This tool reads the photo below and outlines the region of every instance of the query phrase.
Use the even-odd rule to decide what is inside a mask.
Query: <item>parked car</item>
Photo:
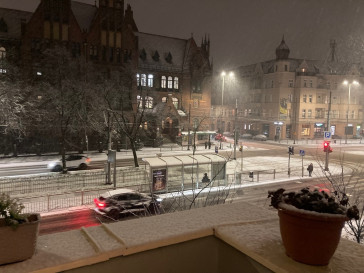
[[[87,169],[88,165],[90,164],[91,160],[89,157],[82,155],[70,155],[66,157],[66,165],[67,169],[78,169],[83,170]],[[51,171],[57,172],[62,171],[62,159],[54,161],[48,163],[47,168]]]
[[[334,139],[341,139],[341,136],[337,135],[332,135],[331,138]]]
[[[266,141],[267,139],[267,137],[265,135],[261,134],[253,136],[253,138],[251,139],[261,141]]]
[[[253,136],[250,134],[244,134],[239,137],[242,139],[252,139]]]
[[[215,137],[215,140],[218,141],[226,142],[226,137],[221,134],[217,134]]]
[[[132,190],[123,188],[106,192],[99,197],[94,199],[95,206],[97,207],[93,210],[98,214],[109,217],[116,220],[120,217],[121,214],[134,213],[138,212],[157,213],[160,211],[161,203],[162,199],[156,195],[150,195]]]

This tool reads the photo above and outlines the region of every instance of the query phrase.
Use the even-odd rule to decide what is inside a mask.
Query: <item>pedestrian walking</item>
[[[312,175],[313,169],[313,165],[311,162],[308,167],[307,168],[307,169],[309,173],[309,177],[313,176]]]
[[[211,149],[211,141],[209,140],[208,144],[208,148]]]

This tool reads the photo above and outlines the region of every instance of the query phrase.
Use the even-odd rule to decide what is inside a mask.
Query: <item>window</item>
[[[153,98],[148,96],[146,96],[145,99],[145,108],[150,109],[154,108],[153,107]],[[137,105],[139,109],[142,109],[143,107],[143,101],[142,97],[138,95],[137,98]]]
[[[163,97],[162,100],[163,103],[165,103],[169,100],[168,99],[167,97]]]
[[[146,74],[141,74],[141,86],[146,86]]]
[[[176,98],[172,98],[172,102],[176,109],[178,109],[178,99]]]
[[[137,82],[137,86],[140,86],[140,74],[136,74]]]
[[[303,102],[306,103],[307,101],[307,95],[305,93],[303,96]]]
[[[285,71],[288,71],[288,67],[289,66],[285,65]]]
[[[161,86],[162,88],[166,88],[166,76],[162,76],[161,79]]]
[[[307,80],[304,80],[304,87],[307,87]]]
[[[313,117],[312,116],[312,110],[310,109],[308,109],[307,116],[309,118]]]
[[[6,55],[6,49],[4,47],[0,47],[0,60],[3,59],[5,59]]]
[[[194,99],[193,102],[193,106],[194,108],[198,108],[199,107],[199,103],[198,99]]]
[[[169,76],[168,79],[168,89],[172,89],[173,87],[173,80],[171,76]]]
[[[329,81],[325,84],[327,85],[327,89],[330,90],[331,89],[331,85]]]
[[[148,74],[148,87],[153,87],[153,75],[152,74]]]
[[[293,101],[293,94],[289,94],[288,96],[288,100],[291,104]]]
[[[197,129],[199,125],[199,121],[198,118],[194,118],[193,123],[193,128],[196,129]]]
[[[153,98],[148,96],[146,96],[145,99],[145,108],[150,109],[154,108],[153,107]]]
[[[309,82],[309,87],[312,88],[313,86],[313,81],[311,79]]]
[[[139,109],[143,108],[143,102],[141,96],[138,95],[137,98],[137,105]]]
[[[302,118],[306,118],[306,109],[302,109]]]
[[[302,125],[301,135],[304,136],[310,136],[310,125]]]
[[[274,86],[274,81],[272,79],[271,84],[271,88],[275,87]]]
[[[288,87],[293,87],[293,80],[289,80]]]
[[[312,103],[312,95],[309,95],[309,103]]]
[[[174,77],[174,89],[178,89],[179,88],[178,85],[178,77]]]

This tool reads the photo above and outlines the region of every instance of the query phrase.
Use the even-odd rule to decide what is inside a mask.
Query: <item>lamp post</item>
[[[343,83],[343,84],[348,86],[348,97],[347,114],[347,119],[345,131],[345,144],[347,144],[348,131],[349,123],[349,108],[350,102],[351,86],[354,85],[359,85],[359,83],[358,82],[354,80],[351,82],[350,82],[346,80]]]
[[[222,101],[221,105],[223,106],[224,102],[224,94],[225,84],[225,80],[226,72],[224,71],[223,70],[221,74],[222,80]],[[234,73],[233,72],[229,72],[229,77],[231,77],[231,79],[234,75]]]

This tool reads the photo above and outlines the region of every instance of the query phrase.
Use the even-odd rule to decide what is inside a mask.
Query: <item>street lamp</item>
[[[224,92],[225,84],[225,80],[226,72],[224,71],[223,70],[221,74],[222,80],[222,101],[221,105],[223,106]],[[229,72],[229,76],[231,79],[234,75],[234,73],[233,72]]]
[[[359,85],[359,83],[358,82],[354,80],[351,82],[350,82],[346,80],[343,83],[343,84],[348,86],[348,97],[347,114],[347,119],[345,131],[345,144],[347,144],[347,138],[349,123],[349,110],[350,100],[351,86],[354,85]]]

